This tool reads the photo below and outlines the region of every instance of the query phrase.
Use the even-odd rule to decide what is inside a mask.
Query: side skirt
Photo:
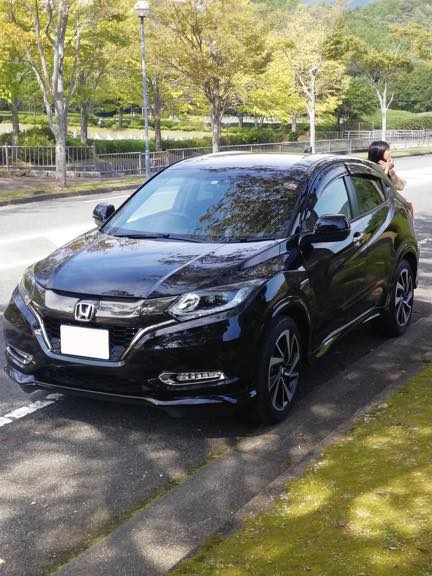
[[[384,312],[384,308],[379,308],[373,307],[351,321],[329,334],[315,350],[311,354],[311,360],[322,357],[333,345],[337,341],[346,334],[362,324],[366,323],[379,316]]]

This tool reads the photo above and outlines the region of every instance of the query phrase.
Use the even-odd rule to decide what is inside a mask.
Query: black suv
[[[98,227],[65,245],[45,259],[27,269],[4,314],[7,374],[26,391],[42,388],[106,398],[145,402],[171,410],[187,405],[240,404],[261,422],[276,422],[285,417],[299,387],[304,362],[322,354],[345,332],[369,320],[388,335],[401,335],[410,324],[417,275],[418,253],[410,207],[378,166],[350,157],[223,153],[181,161],[158,174],[136,191],[116,212],[111,205],[98,204],[93,213]]]

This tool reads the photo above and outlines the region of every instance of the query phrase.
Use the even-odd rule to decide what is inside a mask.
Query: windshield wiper
[[[132,233],[130,234],[117,234],[116,237],[135,239],[160,239],[179,240],[188,242],[192,242],[201,243],[205,241],[188,236],[175,235],[168,233]]]
[[[229,237],[225,239],[222,240],[225,242],[232,243],[251,242],[258,242],[265,241],[273,240],[277,239],[273,236],[261,237],[256,237],[244,235],[243,236]]]

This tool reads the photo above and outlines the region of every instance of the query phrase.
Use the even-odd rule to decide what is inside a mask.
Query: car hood
[[[197,243],[160,239],[137,239],[109,236],[96,230],[82,235],[57,250],[45,259],[37,263],[34,270],[36,281],[47,289],[93,296],[102,296],[144,298],[176,295],[187,291],[235,282],[242,279],[247,271],[278,255],[280,241],[270,241],[239,243]]]

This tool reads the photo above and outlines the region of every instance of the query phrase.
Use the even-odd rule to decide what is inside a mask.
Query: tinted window
[[[309,229],[312,229],[319,217],[326,215],[344,214],[350,221],[352,218],[352,213],[348,194],[343,177],[338,179],[333,181],[323,190],[314,206],[310,211],[307,220],[307,225]]]
[[[360,176],[353,176],[352,179],[355,191],[357,195],[359,210],[361,214],[365,213],[373,209],[382,204],[385,200],[384,194],[380,184],[377,180]]]
[[[143,186],[131,200],[127,202],[103,229],[105,233],[117,235],[129,235],[164,234],[188,236],[201,240],[230,241],[283,237],[286,233],[303,182],[298,173],[292,174],[287,170],[260,167],[256,169],[252,168],[194,168],[168,169]]]

